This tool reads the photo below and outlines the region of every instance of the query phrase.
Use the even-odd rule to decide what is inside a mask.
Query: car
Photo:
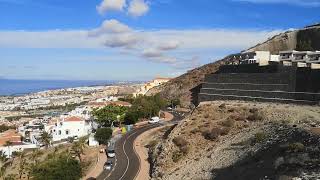
[[[115,150],[113,149],[109,149],[107,152],[107,156],[110,158],[114,158],[115,156]]]
[[[158,117],[152,117],[148,122],[149,124],[153,124],[158,123],[160,122],[160,118]]]
[[[109,160],[104,164],[104,169],[107,170],[111,170],[113,165],[113,162]]]

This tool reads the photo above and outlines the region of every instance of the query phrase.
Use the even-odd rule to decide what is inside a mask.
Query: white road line
[[[111,171],[108,175],[104,180],[105,180],[110,177],[113,171],[114,171],[117,164],[117,158],[115,156],[115,164]]]
[[[122,146],[125,155],[127,159],[127,163],[128,161],[125,172],[123,174],[120,178],[119,180],[122,180],[126,173],[127,173],[130,163],[129,157],[128,156],[125,150],[125,145],[127,141],[127,139],[128,139],[132,136],[138,132],[139,131],[137,131],[133,133],[127,137],[123,144],[123,148]]]

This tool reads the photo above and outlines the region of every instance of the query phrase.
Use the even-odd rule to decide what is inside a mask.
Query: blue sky
[[[15,79],[52,79],[105,80],[144,80],[159,76],[168,76],[173,77],[181,74],[192,68],[214,61],[230,53],[237,52],[265,40],[270,36],[292,28],[299,28],[320,21],[320,0],[187,0],[56,0],[0,0],[0,77]]]

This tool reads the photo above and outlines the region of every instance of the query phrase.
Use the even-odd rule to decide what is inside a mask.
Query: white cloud
[[[148,3],[144,0],[132,0],[129,5],[128,12],[129,15],[136,17],[141,16],[145,14],[149,11],[149,7]]]
[[[108,37],[107,38],[104,43],[105,46],[113,48],[125,48],[134,49],[137,44],[143,40],[142,38],[135,34],[129,33],[124,33],[126,34],[121,34],[115,35]]]
[[[143,50],[142,55],[144,57],[150,58],[159,57],[163,56],[162,52],[157,49],[151,48]]]
[[[121,11],[125,8],[126,4],[126,0],[104,0],[96,7],[97,11],[101,14],[104,14],[108,11]]]
[[[144,49],[151,48],[150,45],[157,47],[162,45],[159,44],[165,44],[166,42],[175,41],[180,42],[179,49],[244,49],[266,40],[270,37],[284,31],[282,30],[267,31],[265,30],[248,30],[226,29],[214,29],[192,30],[185,29],[187,30],[165,30],[143,31],[131,31],[137,36],[136,38],[142,39],[147,38],[149,42],[148,46]],[[48,31],[0,31],[0,47],[5,48],[13,47],[20,48],[101,48],[107,37],[110,38],[118,34],[104,34],[98,37],[89,37],[88,33],[92,31],[80,30],[52,30]],[[120,33],[117,35],[123,35],[128,33]]]
[[[238,1],[254,3],[263,3],[278,4],[280,3],[285,4],[296,5],[300,6],[315,7],[319,7],[320,5],[320,0],[232,0],[234,1]]]
[[[199,58],[189,58],[192,57],[197,57],[205,52],[212,52],[220,50],[226,50],[230,49],[237,50],[243,50],[265,40],[282,31],[249,30],[227,29],[210,29],[162,30],[155,30],[145,31],[133,29],[115,20],[104,21],[101,27],[91,30],[75,30],[65,31],[61,30],[45,31],[0,31],[0,48],[103,48],[112,49],[120,54],[125,51],[128,57],[132,56],[140,58],[153,62],[169,64],[176,68],[188,68],[193,67],[199,64]],[[211,57],[215,57],[214,52]]]
[[[170,41],[160,44],[158,47],[159,50],[167,51],[177,49],[179,47],[180,43],[181,42],[177,41],[171,40],[173,41]]]
[[[132,31],[127,25],[123,24],[118,21],[114,19],[110,19],[112,20],[106,20],[102,23],[101,27],[97,28],[93,30],[89,31],[89,36],[99,36],[108,33],[127,33],[131,31]]]

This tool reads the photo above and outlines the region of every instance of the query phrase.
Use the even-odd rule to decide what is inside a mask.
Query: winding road
[[[97,178],[99,180],[132,180],[135,178],[139,171],[140,166],[140,162],[139,158],[134,149],[134,142],[137,137],[143,133],[151,129],[169,124],[175,124],[179,122],[183,117],[178,113],[171,113],[174,115],[174,119],[169,122],[164,122],[157,124],[149,124],[134,130],[124,135],[121,139],[116,142],[115,146],[116,158],[112,159],[113,163],[113,167],[111,171],[104,170]]]

